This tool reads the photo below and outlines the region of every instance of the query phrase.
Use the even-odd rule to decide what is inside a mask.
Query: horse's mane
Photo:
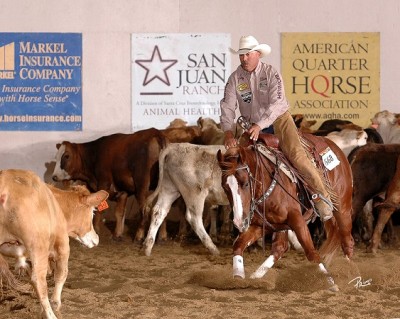
[[[222,175],[225,177],[231,175],[233,175],[236,171],[241,162],[246,162],[246,155],[245,150],[243,147],[239,146],[240,147],[234,147],[227,150],[224,155],[224,160],[219,163],[220,166],[222,171]]]
[[[231,148],[226,151],[224,155],[224,160],[219,163],[220,169],[221,167],[222,175],[225,177],[234,174],[238,165],[239,154],[238,153],[238,149],[236,146],[235,148]],[[233,161],[229,159],[231,159],[236,159]]]

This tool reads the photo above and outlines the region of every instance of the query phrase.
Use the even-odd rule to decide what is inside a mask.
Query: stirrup
[[[240,126],[240,127],[246,131],[247,131],[251,128],[251,124],[244,116],[240,116],[237,121],[237,122]]]
[[[319,194],[312,194],[312,199],[314,203],[314,207],[317,214],[323,222],[327,221],[333,217],[333,204],[326,198],[323,195]],[[325,208],[323,207],[318,207],[322,203],[326,204]]]
[[[329,200],[321,194],[316,194],[316,193],[311,196],[313,197],[311,197],[314,202],[318,202],[320,200],[324,201],[333,211],[334,207],[331,201]]]

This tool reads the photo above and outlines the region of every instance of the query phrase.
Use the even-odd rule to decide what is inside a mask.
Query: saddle
[[[308,133],[304,133],[299,130],[300,139],[303,140],[303,145],[308,146],[308,150],[317,164],[317,167],[324,167],[323,162],[321,156],[325,151],[329,147],[325,140],[318,136]],[[279,146],[279,141],[276,135],[264,133],[260,133],[257,142],[262,142],[267,146],[276,150],[282,152]]]
[[[258,139],[255,143],[251,141],[247,132],[251,125],[245,118],[239,117],[238,122],[245,131],[243,134],[248,136],[241,140],[245,140],[248,146],[260,143],[264,145],[268,151],[263,151],[263,147],[257,147],[257,150],[262,154],[268,158],[271,158],[265,153],[268,152],[272,153],[276,160],[275,162],[283,163],[295,177],[299,182],[297,183],[299,191],[298,196],[303,208],[303,217],[307,220],[312,219],[313,222],[316,217],[314,204],[310,196],[316,192],[309,186],[307,182],[298,171],[291,163],[289,159],[285,156],[279,146],[279,140],[276,135],[265,133],[260,133]],[[323,180],[328,190],[331,190],[330,183],[327,173],[327,169],[324,164],[322,157],[330,148],[324,138],[308,133],[298,131],[303,146],[316,167],[321,173],[323,177]]]
[[[318,136],[312,134],[299,131],[300,138],[302,141],[304,146],[309,146],[305,149],[311,154],[313,158],[317,163],[317,167],[324,167],[320,154],[322,153],[329,147],[325,140]],[[264,133],[260,133],[257,142],[262,142],[267,146],[274,149],[281,151],[279,147],[279,140],[276,135],[272,134]],[[241,115],[236,122],[242,127],[244,131],[243,135],[247,135],[242,140],[249,145],[252,144],[247,132],[250,127],[251,127],[251,123]]]

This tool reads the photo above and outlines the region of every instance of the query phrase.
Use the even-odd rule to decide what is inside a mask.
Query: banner
[[[82,35],[77,33],[0,33],[0,130],[5,131],[82,131]]]
[[[229,34],[132,34],[132,130],[137,130],[152,127],[161,129],[167,127],[171,121],[177,118],[187,121],[189,126],[195,124],[199,117],[211,117],[219,123],[220,110],[219,103],[223,96],[225,85],[230,74],[231,62],[229,50],[231,39]]]
[[[323,121],[330,119],[348,120],[363,127],[368,127],[371,123],[370,119],[380,110],[380,33],[349,33],[282,33],[282,73],[287,97],[290,103],[292,114],[304,114],[308,120],[317,120],[317,124],[313,127],[318,128]]]

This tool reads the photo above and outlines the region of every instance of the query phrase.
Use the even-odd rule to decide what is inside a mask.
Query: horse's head
[[[233,222],[236,228],[241,232],[246,231],[250,224],[252,216],[250,216],[251,210],[252,193],[251,174],[248,166],[245,160],[245,155],[241,147],[227,149],[224,155],[220,150],[217,154],[218,163],[222,171],[222,179],[221,183],[232,207],[234,216],[233,218]]]

